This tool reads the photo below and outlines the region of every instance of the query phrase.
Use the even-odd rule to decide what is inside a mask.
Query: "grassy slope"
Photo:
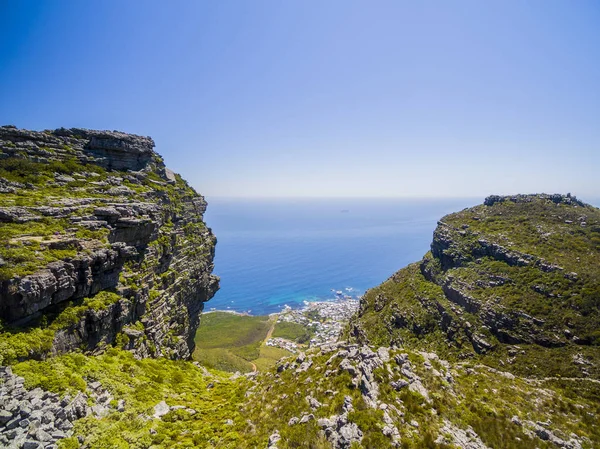
[[[592,440],[586,447],[596,447],[600,442],[600,429],[594,424],[599,411],[600,388],[596,385],[583,382],[543,382],[539,384],[519,378],[512,378],[490,371],[486,367],[468,363],[455,364],[449,371],[453,378],[452,384],[436,376],[420,354],[402,349],[391,354],[408,353],[409,358],[430,396],[430,402],[419,394],[405,389],[397,391],[389,387],[389,380],[398,379],[398,368],[392,358],[385,369],[377,369],[375,375],[380,384],[380,401],[395,405],[404,416],[393,419],[401,432],[402,448],[448,448],[453,446],[432,443],[440,434],[441,422],[446,419],[463,429],[470,425],[489,447],[501,449],[537,447],[541,449],[554,447],[550,442],[530,439],[518,425],[511,422],[512,416],[517,416],[522,420],[551,421],[553,426],[565,435],[575,432]],[[361,447],[377,449],[391,448],[390,440],[382,435],[382,411],[367,408],[361,398],[361,390],[352,386],[349,375],[345,371],[337,369],[342,359],[338,358],[328,364],[331,354],[320,355],[314,351],[313,365],[306,373],[296,374],[293,369],[281,373],[277,383],[266,373],[252,397],[262,399],[260,408],[250,401],[243,411],[257,426],[257,433],[263,436],[279,428],[283,441],[282,448],[306,448],[329,447],[320,440],[318,427],[314,420],[305,425],[283,426],[290,418],[313,412],[317,419],[340,413],[345,395],[352,397],[355,410],[349,417],[351,422],[357,423],[365,435]],[[305,398],[309,394],[325,405],[314,411],[308,407]],[[250,437],[248,447],[259,447],[261,440]],[[434,360],[431,365],[444,373],[442,365]],[[407,424],[414,420],[419,424],[418,429]],[[331,369],[334,373],[325,377],[321,374]]]
[[[267,346],[263,344],[260,347],[260,353],[258,358],[252,361],[256,366],[258,371],[266,371],[272,368],[276,363],[279,360],[283,357],[286,357],[290,355],[290,351],[276,347]]]
[[[208,375],[201,369],[188,362],[163,359],[135,359],[131,353],[114,349],[101,356],[94,357],[77,354],[69,354],[52,358],[45,362],[35,361],[23,362],[14,366],[16,372],[26,377],[26,388],[39,387],[57,392],[73,394],[78,391],[85,391],[87,381],[99,381],[113,396],[113,408],[120,399],[125,400],[125,412],[112,414],[102,419],[90,417],[77,421],[74,436],[84,435],[90,447],[102,449],[163,447],[183,448],[190,447],[237,447],[240,436],[236,430],[245,428],[245,419],[239,412],[239,406],[243,401],[246,387],[245,380],[230,381],[223,373],[213,372]],[[183,410],[172,411],[159,421],[145,418],[154,414],[153,407],[163,399],[170,405],[182,405],[194,409],[197,413],[193,415]],[[79,448],[76,437],[60,441],[61,448]],[[234,424],[227,424],[227,420],[232,420]]]
[[[361,447],[371,449],[391,448],[391,440],[382,434],[382,411],[368,408],[362,398],[361,389],[353,386],[349,374],[338,367],[343,357],[330,359],[332,354],[322,354],[317,350],[308,351],[314,363],[307,371],[299,374],[292,369],[279,373],[277,380],[273,371],[259,374],[256,383],[240,378],[233,380],[217,372],[206,373],[189,362],[160,359],[137,360],[129,353],[114,349],[101,356],[71,354],[53,358],[45,362],[31,361],[15,365],[15,371],[26,378],[26,386],[31,388],[39,386],[58,392],[85,391],[85,381],[97,380],[112,394],[114,401],[125,400],[125,412],[111,414],[101,419],[90,417],[77,421],[74,436],[82,435],[93,448],[135,448],[198,447],[247,448],[266,447],[268,436],[276,430],[282,435],[279,448],[329,448],[314,420],[306,424],[286,425],[290,418],[312,413],[318,418],[340,413],[345,395],[352,398],[355,411],[347,417],[359,426],[364,435]],[[374,374],[380,386],[380,400],[397,408],[400,414],[390,414],[400,432],[403,448],[456,448],[449,444],[433,444],[443,434],[441,427],[446,419],[461,428],[472,427],[489,447],[494,449],[529,448],[549,449],[555,447],[549,442],[531,438],[521,426],[512,422],[513,415],[522,420],[550,422],[552,431],[566,439],[573,432],[583,439],[585,449],[600,445],[600,428],[596,425],[600,407],[600,389],[581,388],[583,382],[561,381],[536,382],[504,375],[472,363],[455,364],[449,368],[437,360],[426,361],[419,353],[400,349],[391,353],[392,358],[383,369],[377,369]],[[393,357],[397,354],[407,354],[413,370],[420,378],[429,395],[429,400],[407,388],[397,391],[389,386],[389,381],[405,378]],[[198,413],[192,414],[182,410],[171,412],[161,420],[145,418],[153,414],[153,407],[163,399],[169,404],[193,408]],[[322,407],[312,411],[305,399],[309,394],[322,403]],[[76,439],[61,441],[61,448],[77,448]],[[407,423],[415,421],[419,428]]]
[[[293,322],[278,322],[276,325],[272,336],[275,337],[282,338],[299,343],[305,343],[309,341],[311,337],[314,333],[314,331],[301,324]]]
[[[508,306],[520,308],[558,326],[569,325],[581,331],[580,339],[600,339],[600,245],[600,209],[553,203],[546,201],[533,201],[529,203],[516,203],[505,201],[489,207],[480,206],[444,217],[443,221],[456,228],[468,225],[468,231],[463,238],[467,246],[474,239],[485,238],[509,249],[529,254],[561,267],[561,271],[547,272],[531,267],[510,267],[499,261],[483,260],[483,266],[471,264],[454,274],[473,284],[473,295],[485,299],[490,290],[477,285],[474,281],[486,275],[505,275],[514,281],[493,288],[494,293]],[[574,282],[564,276],[572,271],[578,274]],[[534,284],[542,287],[541,292],[533,290]]]
[[[278,359],[290,353],[282,349],[267,347],[263,343],[273,323],[274,317],[264,316],[242,316],[225,312],[214,312],[203,315],[201,325],[195,337],[196,347],[193,355],[194,359],[207,366],[213,368],[233,372],[237,371],[246,372],[253,371],[253,362],[259,370],[273,366]]]

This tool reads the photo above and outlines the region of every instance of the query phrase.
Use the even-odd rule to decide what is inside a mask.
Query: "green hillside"
[[[398,344],[432,349],[457,359],[477,358],[516,373],[533,376],[600,377],[600,210],[585,204],[568,195],[520,195],[512,197],[489,197],[484,204],[442,217],[435,231],[430,252],[419,262],[402,269],[384,283],[366,293],[352,332],[360,340],[384,345]]]

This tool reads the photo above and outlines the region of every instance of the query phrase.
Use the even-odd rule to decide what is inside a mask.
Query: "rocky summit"
[[[341,313],[348,304],[331,307],[336,322],[320,326],[320,313],[288,311],[280,317],[283,336],[307,336],[310,344],[266,337],[289,353],[272,367],[243,374],[212,370],[189,360],[203,305],[218,289],[218,279],[212,275],[215,238],[202,220],[206,201],[164,165],[150,138],[114,132],[77,129],[34,132],[4,126],[0,130],[0,285],[0,447],[19,449],[134,448],[250,448],[379,449],[383,448],[498,449],[588,449],[600,447],[600,211],[569,195],[490,196],[481,205],[442,217],[434,233],[430,252],[363,296],[357,312]],[[240,357],[250,357],[260,343],[235,348]]]

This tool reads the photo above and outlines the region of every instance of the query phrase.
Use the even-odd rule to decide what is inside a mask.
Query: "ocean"
[[[208,198],[208,209],[204,218],[217,237],[214,273],[221,277],[221,289],[205,306],[205,310],[230,310],[258,315],[276,312],[286,305],[299,308],[307,300],[327,300],[342,296],[356,297],[384,281],[401,268],[420,259],[428,250],[437,221],[446,214],[481,203],[484,198],[456,199],[240,199]]]

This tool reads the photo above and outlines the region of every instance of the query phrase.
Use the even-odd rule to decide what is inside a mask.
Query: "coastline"
[[[267,336],[264,342],[266,346],[277,347],[295,353],[302,347],[313,347],[337,342],[347,322],[359,310],[360,298],[346,297],[339,297],[331,300],[313,301],[304,300],[301,307],[295,309],[286,304],[282,311],[260,316],[267,316],[274,320],[273,327],[280,323],[290,323],[299,325],[311,331],[311,338],[304,345],[284,338]],[[256,316],[246,312],[240,312],[229,310],[210,310],[206,314],[221,312],[243,317],[252,317]]]
[[[291,305],[286,303],[279,306],[281,310],[274,312],[259,314],[254,314],[251,309],[245,311],[241,311],[228,308],[224,309],[218,308],[210,308],[207,312],[206,310],[202,311],[202,315],[211,313],[220,312],[229,313],[240,316],[271,316],[278,315],[292,311],[299,311],[307,308],[314,304],[321,304],[325,305],[343,303],[349,301],[355,301],[360,302],[364,294],[364,293],[354,296],[341,294],[341,291],[331,290],[337,293],[335,296],[328,298],[321,298],[309,297]]]
[[[250,313],[246,312],[240,312],[232,310],[228,310],[224,309],[225,310],[217,309],[211,309],[213,310],[206,311],[202,311],[201,315],[203,315],[220,312],[224,313],[228,313],[239,316],[255,316]],[[274,315],[272,314],[268,314],[267,316]],[[261,315],[256,315],[259,316]]]

